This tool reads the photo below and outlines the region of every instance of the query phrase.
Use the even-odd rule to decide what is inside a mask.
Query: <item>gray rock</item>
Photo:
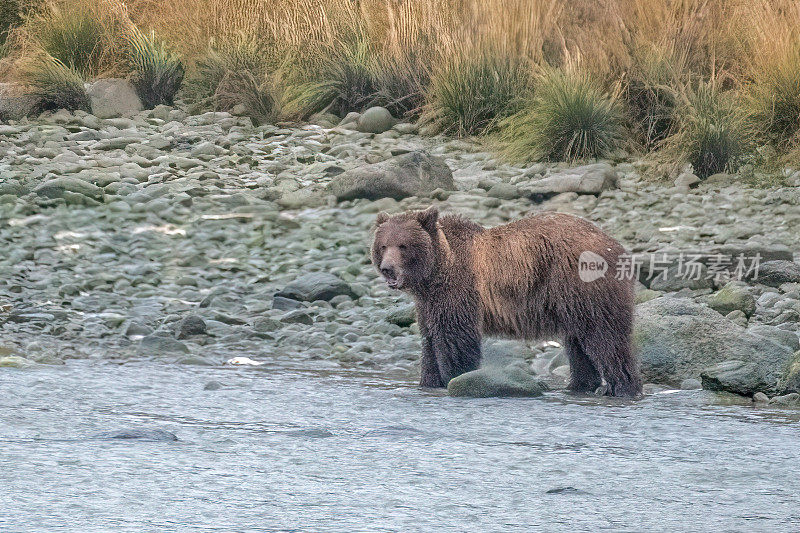
[[[84,196],[97,201],[102,201],[104,194],[103,189],[99,187],[81,179],[73,177],[60,177],[46,181],[37,187],[34,192],[40,196],[51,199],[60,198],[68,198],[70,193]]]
[[[457,376],[448,383],[447,389],[449,396],[482,398],[491,397],[532,397],[541,396],[547,389],[547,385],[517,364],[512,364],[504,367],[489,366]]]
[[[519,184],[519,193],[530,196],[547,195],[568,192],[573,192],[581,194],[598,194],[606,190],[616,187],[617,173],[609,163],[596,163],[588,165],[557,171],[539,180]]]
[[[734,368],[721,368],[714,375],[724,371],[723,377],[735,372],[734,377],[750,371],[752,367],[758,370],[760,377],[750,372],[750,377],[756,379],[750,384],[751,394],[759,389],[768,392],[778,390],[778,381],[789,361],[792,351],[784,345],[751,333],[706,306],[686,298],[661,297],[637,306],[634,339],[640,354],[643,376],[646,381],[677,386],[684,379],[697,377],[705,370],[730,360],[737,360],[742,364]],[[737,390],[745,389],[737,385]]]
[[[344,126],[349,125],[351,126],[356,125],[361,114],[357,112],[350,112],[339,122],[339,126]]]
[[[690,172],[683,172],[678,176],[674,182],[675,187],[683,187],[688,188],[693,187],[700,183],[700,178],[694,174]]]
[[[280,329],[281,325],[279,321],[275,319],[267,317],[260,317],[254,321],[253,325],[253,329],[257,332],[262,333],[266,333],[274,331]],[[289,300],[287,301],[296,302],[293,300]]]
[[[520,362],[533,357],[531,350],[521,341],[510,339],[488,338],[483,341],[481,349],[483,362],[487,367],[494,366],[494,367],[507,365],[516,362]]]
[[[487,196],[495,198],[507,200],[519,198],[519,193],[516,186],[512,184],[503,182],[500,182],[493,185],[487,192]]]
[[[674,292],[683,289],[697,290],[702,289],[708,289],[712,287],[713,283],[711,279],[707,277],[707,269],[704,264],[699,266],[699,275],[690,274],[686,276],[686,272],[681,272],[681,266],[675,265],[669,267],[665,273],[655,272],[651,279],[645,280],[649,285],[649,289],[664,292]]]
[[[385,108],[376,106],[368,109],[357,118],[357,130],[366,133],[382,133],[392,128],[396,122],[389,111]]]
[[[201,335],[206,333],[207,327],[205,322],[201,317],[194,315],[189,315],[181,321],[178,335],[178,339],[184,339],[194,335]]]
[[[725,315],[737,310],[741,311],[748,317],[752,316],[756,309],[756,300],[741,283],[734,282],[730,282],[710,298],[708,302],[709,307]]]
[[[759,336],[776,343],[781,344],[787,347],[792,351],[800,350],[800,340],[796,333],[774,326],[761,324],[757,324],[748,328],[747,332],[753,335]]]
[[[399,306],[390,311],[386,318],[386,321],[401,327],[408,327],[416,321],[416,313],[414,304],[405,305]]]
[[[726,318],[731,321],[742,327],[747,327],[748,323],[748,319],[744,312],[740,310],[735,310],[725,315]]]
[[[758,392],[753,395],[753,401],[757,403],[768,403],[769,401],[769,397],[765,394],[761,392]]]
[[[788,394],[774,397],[770,399],[770,404],[782,405],[787,406],[796,406],[800,405],[800,394],[796,393],[790,393]]]
[[[131,322],[126,330],[125,335],[129,337],[137,336],[141,337],[149,335],[153,332],[153,329],[147,326],[135,322]]]
[[[782,283],[800,282],[800,265],[790,261],[780,260],[768,261],[760,264],[756,282],[773,287],[779,287]]]
[[[314,321],[312,316],[306,311],[301,309],[290,311],[281,317],[281,322],[287,324],[294,324],[313,325]]]
[[[272,309],[283,310],[292,310],[304,308],[308,305],[302,302],[297,300],[276,295],[273,297],[272,304]]]
[[[746,362],[738,360],[728,360],[701,371],[701,377],[703,388],[707,390],[731,392],[739,395],[751,396],[757,392],[771,391],[775,393],[775,384],[769,375],[769,370],[754,362]]]
[[[357,297],[348,283],[337,276],[324,272],[314,272],[304,275],[288,284],[274,296],[279,297],[308,302],[312,302],[318,300],[323,300],[327,301],[338,295],[347,295],[353,298]]]
[[[143,105],[131,82],[126,79],[102,79],[86,85],[91,107],[92,114],[100,118],[129,117],[143,110]]]
[[[40,103],[39,98],[34,95],[29,94],[25,94],[23,87],[16,84],[4,83],[0,83],[0,121],[20,120],[35,113]]]
[[[153,335],[142,338],[139,348],[139,353],[145,355],[151,355],[155,356],[166,353],[189,353],[188,347],[183,343],[173,338]]]
[[[287,192],[281,195],[276,201],[277,204],[286,209],[298,209],[318,207],[324,205],[325,201],[324,196],[313,190],[304,188],[299,190]]]
[[[401,199],[410,196],[420,196],[429,194],[437,188],[448,190],[455,189],[452,172],[443,159],[421,151],[415,151],[392,158],[383,162],[362,166],[342,173],[332,179],[327,190],[340,201],[361,198],[374,200],[385,198]]]
[[[781,392],[800,392],[800,351],[796,351],[790,359],[779,381],[778,388]]]
[[[702,384],[700,380],[692,378],[681,380],[680,387],[681,390],[696,390],[702,388]]]

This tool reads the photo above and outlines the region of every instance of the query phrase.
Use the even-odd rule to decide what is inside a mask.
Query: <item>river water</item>
[[[661,392],[637,401],[576,397],[558,391],[536,399],[457,399],[417,388],[405,377],[277,363],[256,368],[196,367],[147,362],[120,364],[70,359],[66,365],[2,370],[0,377],[0,532],[282,531],[315,532],[398,531],[659,531],[676,530],[797,531],[800,527],[799,410],[760,407],[698,391]],[[119,430],[141,430],[147,439],[110,438]],[[163,440],[166,431],[179,440]]]

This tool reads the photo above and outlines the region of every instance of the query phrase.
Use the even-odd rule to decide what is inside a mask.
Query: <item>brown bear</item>
[[[394,215],[378,214],[371,261],[392,289],[405,290],[414,297],[422,339],[421,387],[445,387],[451,378],[480,367],[482,334],[531,340],[562,337],[571,368],[570,389],[581,392],[594,392],[605,383],[604,393],[613,396],[637,396],[642,389],[638,362],[631,345],[634,300],[632,276],[621,275],[625,250],[618,242],[584,219],[560,213],[538,214],[489,230],[458,215],[439,216],[437,208]]]

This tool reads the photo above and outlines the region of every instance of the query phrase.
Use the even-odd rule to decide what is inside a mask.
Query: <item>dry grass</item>
[[[618,95],[629,133],[647,153],[676,143],[687,129],[682,100],[713,79],[715,94],[741,108],[735,115],[756,118],[759,142],[773,144],[781,155],[796,154],[800,114],[800,1],[788,0],[127,0],[124,5],[133,22],[147,34],[153,30],[180,58],[187,70],[186,98],[225,108],[239,99],[247,102],[264,121],[291,114],[297,118],[322,108],[341,113],[377,104],[388,106],[395,115],[416,116],[423,110],[436,109],[444,130],[462,134],[481,133],[502,109],[506,96],[488,102],[481,100],[495,87],[507,91],[497,68],[472,68],[474,58],[489,55],[529,69],[579,67],[602,93]],[[238,41],[258,50],[241,69],[225,50]],[[75,0],[101,12],[118,13],[121,0]],[[447,68],[454,65],[469,66],[460,78]]]

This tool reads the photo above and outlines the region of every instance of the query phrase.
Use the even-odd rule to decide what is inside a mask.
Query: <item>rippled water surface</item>
[[[256,369],[169,366],[152,362],[121,365],[70,360],[66,366],[0,370],[0,531],[414,531],[710,530],[795,531],[800,527],[799,412],[725,403],[704,391],[661,393],[635,403],[575,397],[556,392],[539,399],[457,399],[421,390],[397,377],[269,366]],[[165,430],[176,434],[178,441],[159,440],[164,434],[152,434],[150,439],[108,439],[116,430]],[[223,386],[216,390],[203,390],[213,380]]]

